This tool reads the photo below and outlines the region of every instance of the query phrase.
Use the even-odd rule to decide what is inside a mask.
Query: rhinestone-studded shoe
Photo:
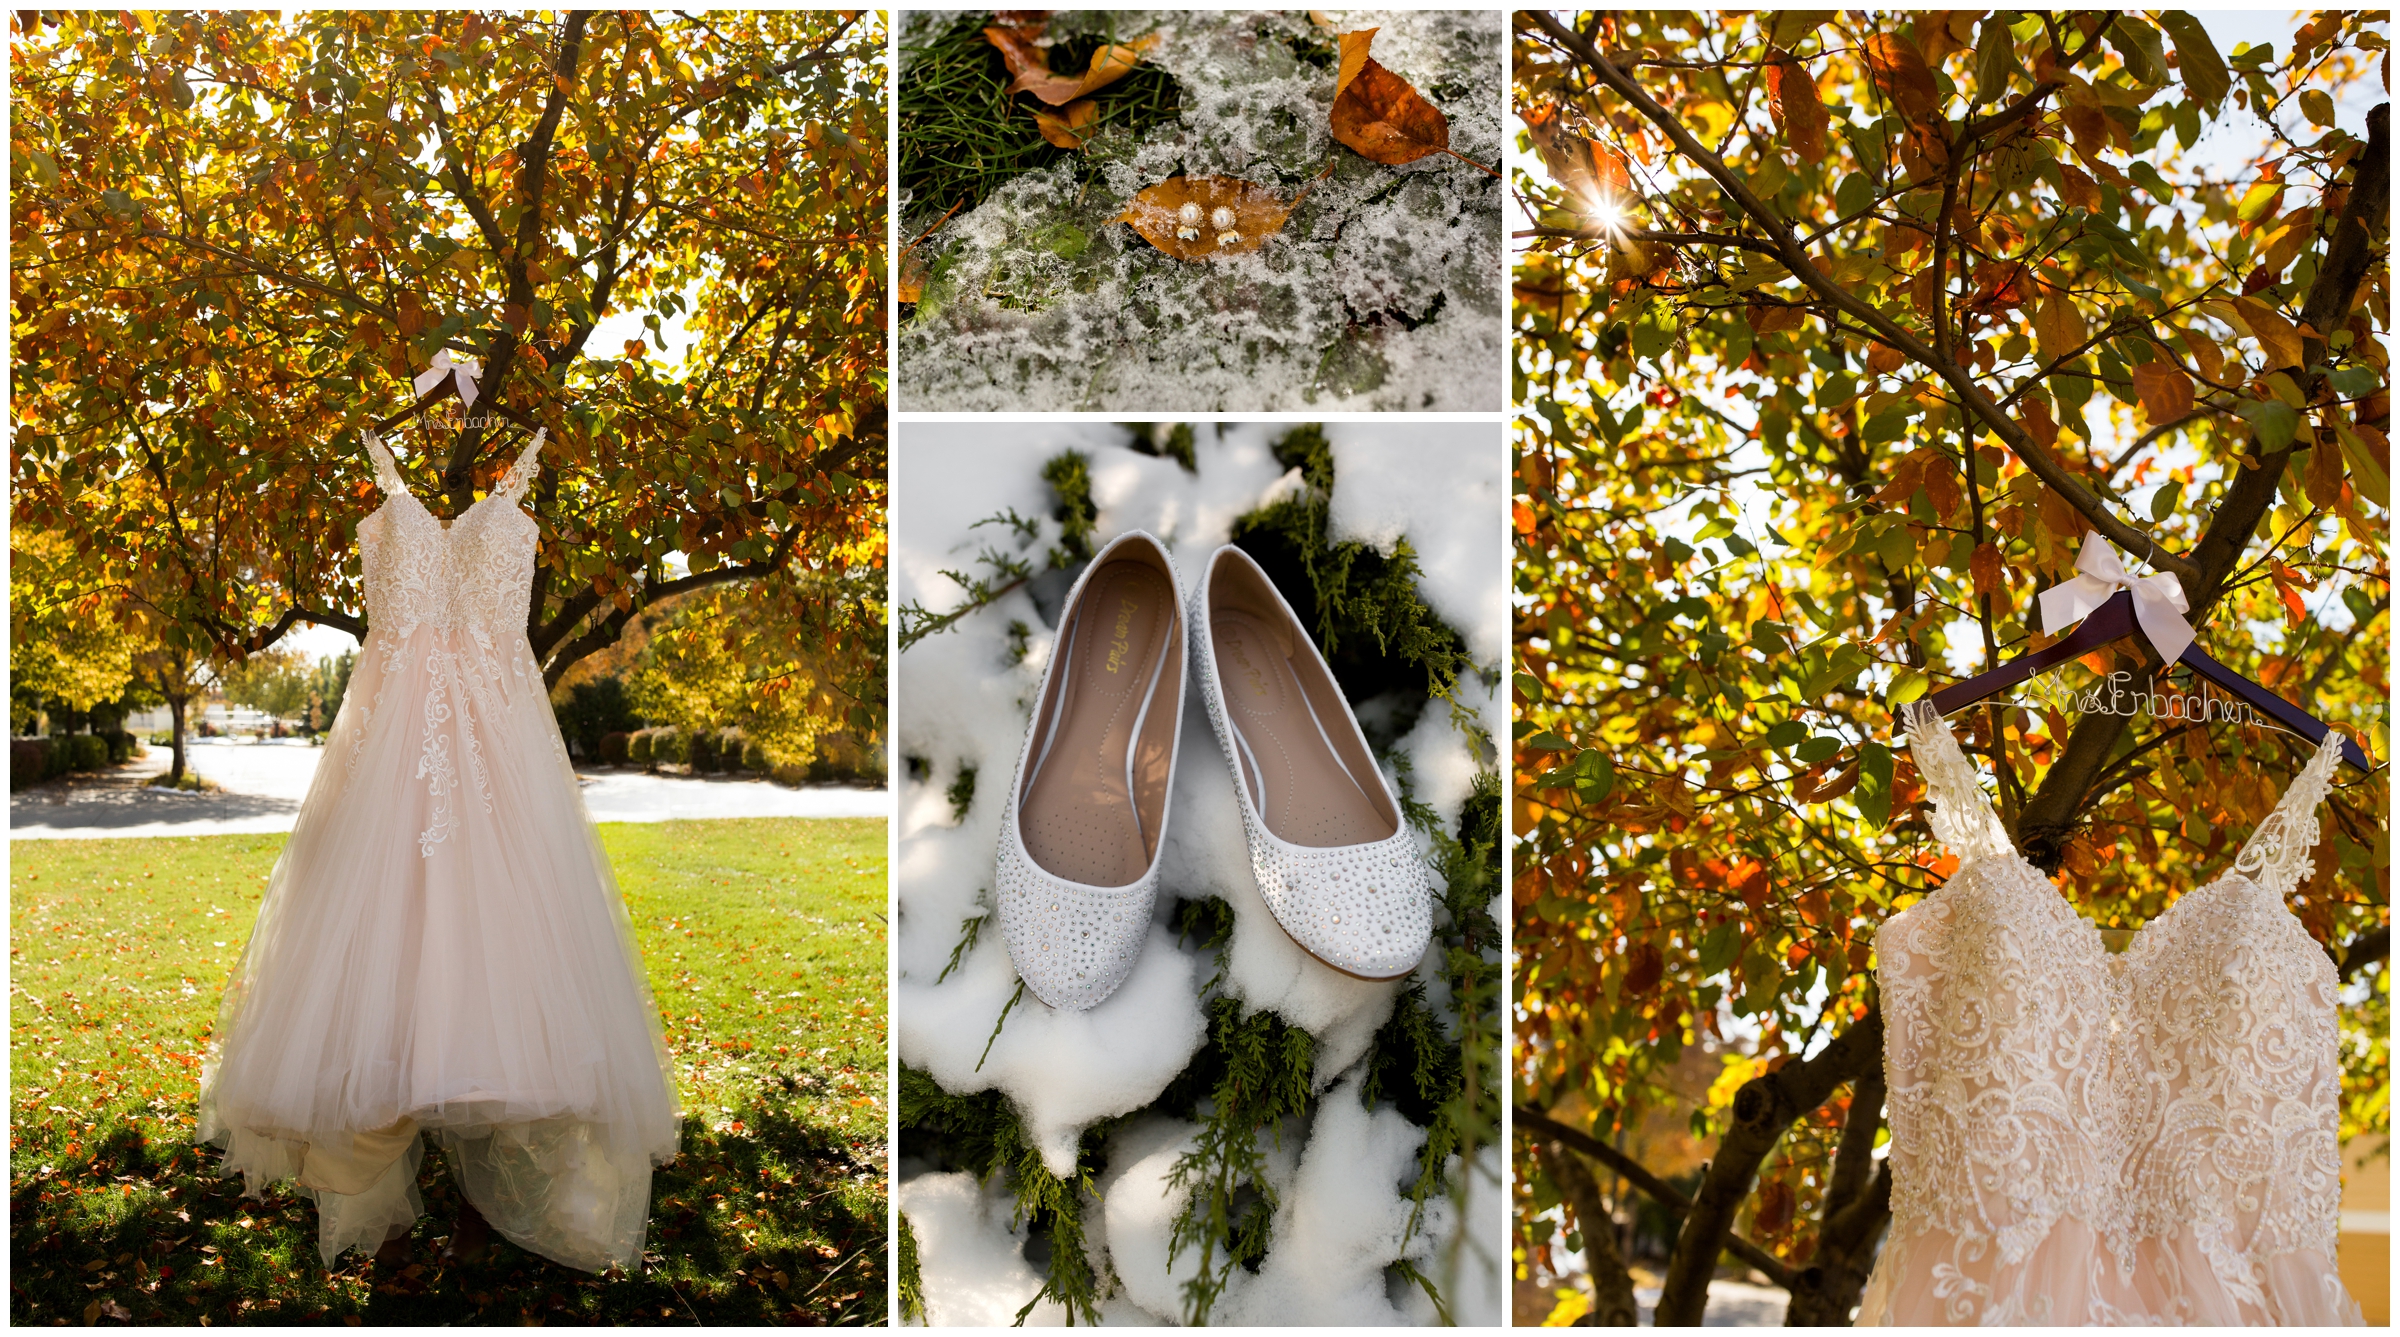
[[[1232,769],[1258,890],[1280,926],[1309,954],[1340,972],[1372,981],[1403,976],[1417,966],[1429,941],[1435,884],[1345,699],[1309,635],[1260,567],[1243,551],[1228,545],[1214,553],[1191,600],[1193,663],[1207,715]]]
[[[1157,539],[1138,531],[1118,537],[1097,554],[1068,594],[1028,735],[1009,791],[998,852],[995,896],[1003,939],[1023,982],[1042,1003],[1068,1010],[1090,1009],[1111,995],[1133,969],[1150,927],[1182,709],[1187,632],[1174,567]]]

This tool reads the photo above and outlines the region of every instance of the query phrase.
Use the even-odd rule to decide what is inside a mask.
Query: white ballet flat
[[[1023,982],[1039,1000],[1057,1009],[1082,1010],[1098,1005],[1119,987],[1138,959],[1151,922],[1182,710],[1187,633],[1174,566],[1155,537],[1135,530],[1105,545],[1074,584],[1060,613],[1057,635],[1004,811],[994,894],[1004,942]]]
[[[1337,683],[1296,615],[1254,560],[1230,544],[1214,553],[1192,598],[1193,662],[1208,717],[1232,769],[1258,890],[1280,927],[1312,957],[1342,973],[1369,980],[1395,979],[1414,970],[1426,951],[1437,882],[1404,825],[1396,802]]]

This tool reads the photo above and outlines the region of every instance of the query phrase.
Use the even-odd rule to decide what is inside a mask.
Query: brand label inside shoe
[[[1111,674],[1118,673],[1130,655],[1130,626],[1133,616],[1139,609],[1139,603],[1135,599],[1121,597],[1113,634],[1105,664],[1105,671]]]

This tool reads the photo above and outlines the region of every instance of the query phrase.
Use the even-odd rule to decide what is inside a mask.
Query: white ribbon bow
[[[427,371],[419,375],[414,382],[415,392],[420,399],[440,384],[446,376],[455,376],[460,399],[465,407],[471,408],[478,396],[476,379],[480,374],[479,364],[473,359],[453,359],[446,349],[436,351]]]
[[[2076,577],[2040,593],[2039,604],[2044,629],[2054,635],[2093,613],[2120,588],[2131,592],[2137,623],[2163,659],[2174,663],[2196,637],[2183,615],[2189,606],[2179,581],[2171,575],[2157,574],[2137,578],[2128,574],[2116,549],[2105,539],[2095,535],[2087,538],[2079,552]]]

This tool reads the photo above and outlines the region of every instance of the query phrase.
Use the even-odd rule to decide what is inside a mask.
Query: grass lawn
[[[445,1268],[435,1258],[458,1201],[440,1154],[429,1150],[420,1182],[428,1209],[415,1234],[416,1263],[394,1276],[351,1252],[329,1276],[317,1256],[315,1205],[285,1190],[254,1202],[213,1174],[217,1151],[192,1144],[199,1073],[221,992],[249,931],[283,835],[20,842],[11,844],[11,1322],[686,1323],[880,1323],[886,1321],[886,824],[880,820],[734,819],[601,826],[664,1019],[686,1121],[679,1160],[656,1173],[645,1264],[639,1276],[595,1277],[524,1252],[496,1236],[480,1264]]]

